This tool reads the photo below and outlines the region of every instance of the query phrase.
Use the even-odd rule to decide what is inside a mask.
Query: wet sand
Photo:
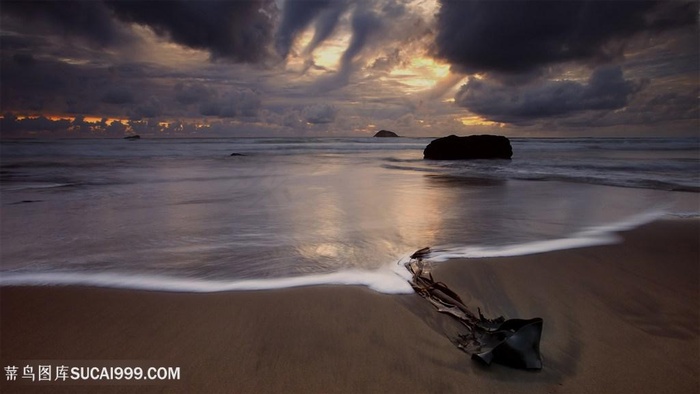
[[[168,366],[180,366],[180,380],[147,384],[119,382],[77,385],[67,382],[0,381],[1,392],[220,392],[251,393],[279,392],[330,393],[386,392],[407,393],[437,392],[514,393],[699,393],[700,385],[700,220],[660,221],[620,235],[622,243],[525,256],[452,261],[435,266],[432,274],[456,291],[471,308],[481,307],[485,315],[545,319],[541,347],[545,367],[539,372],[520,371],[497,365],[483,368],[449,341],[462,330],[448,316],[439,314],[418,295],[383,295],[361,287],[326,286],[270,291],[193,294],[71,287],[5,287],[0,290],[0,359],[3,365],[23,365]]]

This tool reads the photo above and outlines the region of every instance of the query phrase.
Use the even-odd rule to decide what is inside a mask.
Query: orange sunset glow
[[[9,0],[1,33],[6,40],[24,42],[46,30],[46,41],[63,45],[60,50],[3,48],[2,110],[6,137],[21,137],[24,132],[56,134],[69,131],[77,137],[75,119],[94,125],[92,133],[112,124],[110,138],[122,133],[209,133],[213,136],[340,136],[367,135],[369,123],[410,137],[495,132],[507,135],[570,134],[624,135],[634,123],[647,135],[672,134],[693,135],[698,127],[697,88],[697,23],[683,16],[698,14],[690,3],[679,1],[663,6],[650,3],[611,2],[626,12],[614,13],[599,3],[584,13],[578,2],[550,7],[552,14],[532,12],[526,2],[516,7],[478,2],[451,3],[438,0],[382,1],[361,5],[355,0],[325,3],[257,0],[215,2],[208,6],[188,4],[182,18],[199,15],[202,19],[183,26],[175,15],[148,14],[148,7],[98,1],[91,3],[97,18],[104,18],[104,29],[95,33],[87,18],[71,22],[61,31],[61,17],[40,2],[26,7]],[[525,24],[498,15],[518,12],[521,5],[533,23]],[[650,21],[669,20],[655,32],[654,40],[645,40]],[[569,31],[589,22],[596,32],[571,42],[582,30]],[[619,14],[622,21],[598,26],[595,19]],[[539,20],[553,30],[537,31]],[[669,105],[659,105],[670,96],[674,101]],[[229,22],[209,20],[214,14]]]

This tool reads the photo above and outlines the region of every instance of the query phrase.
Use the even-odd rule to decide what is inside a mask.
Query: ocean
[[[109,139],[19,140],[0,142],[0,285],[82,285],[193,292],[266,289],[325,284],[364,285],[383,293],[412,293],[403,264],[413,251],[429,245],[433,250],[431,260],[524,254],[615,242],[615,232],[664,217],[700,217],[700,140],[649,138],[512,139],[513,160],[423,161],[422,151],[432,138],[286,138],[113,140]]]

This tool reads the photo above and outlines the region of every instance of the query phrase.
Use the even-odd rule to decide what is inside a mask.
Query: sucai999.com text
[[[138,381],[167,381],[180,380],[180,367],[151,367],[129,366],[79,366],[57,365],[27,365],[22,366],[10,365],[4,367],[6,381],[45,382],[86,382],[90,381],[97,382]]]

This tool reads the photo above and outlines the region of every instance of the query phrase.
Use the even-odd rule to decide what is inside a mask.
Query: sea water
[[[250,138],[246,139],[38,140],[3,141],[0,145],[0,285],[27,284],[75,284],[176,291],[216,291],[277,288],[318,284],[361,284],[386,293],[411,292],[402,262],[415,250],[431,245],[435,262],[454,257],[479,257],[522,254],[614,242],[613,232],[645,223],[665,215],[698,217],[700,210],[700,140],[696,139],[512,139],[513,160],[425,161],[421,155],[430,138],[375,139],[371,138]]]

